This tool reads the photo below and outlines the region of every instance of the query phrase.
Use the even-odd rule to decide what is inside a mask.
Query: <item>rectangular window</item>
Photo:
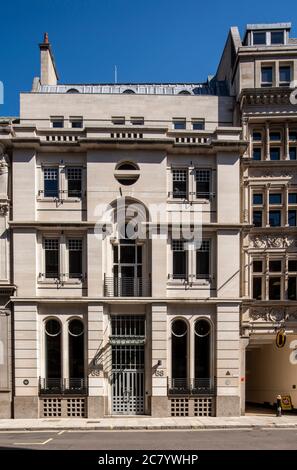
[[[78,117],[74,118],[70,118],[70,123],[72,128],[82,128],[83,126],[83,119],[81,117]]]
[[[277,210],[270,210],[269,213],[269,224],[272,228],[273,227],[281,226],[281,211]]]
[[[276,161],[274,160],[280,160],[281,150],[279,147],[271,147],[270,150],[270,160]]]
[[[260,142],[262,141],[262,133],[258,131],[254,131],[252,137],[253,141]]]
[[[277,204],[281,204],[282,202],[282,194],[278,193],[270,193],[269,196],[269,204],[273,205]]]
[[[289,140],[293,142],[297,142],[297,131],[294,131],[290,130],[289,133]]]
[[[262,298],[262,278],[260,277],[253,277],[253,299],[257,300],[261,300]]]
[[[289,86],[291,81],[291,67],[289,66],[280,66],[279,69],[279,85],[282,86]]]
[[[204,130],[205,128],[205,124],[204,120],[192,120],[192,129],[195,130]]]
[[[296,291],[297,284],[296,281],[296,276],[289,276],[288,281],[288,300],[297,300]]]
[[[173,262],[173,279],[186,279],[187,275],[187,250],[185,250],[185,242],[182,240],[172,240]]]
[[[112,118],[112,123],[115,125],[125,125],[125,117],[123,116],[115,116],[113,117]]]
[[[51,197],[58,198],[59,194],[59,182],[58,177],[59,175],[58,168],[44,168],[44,197]]]
[[[262,227],[262,211],[255,211],[254,209],[253,214],[253,223],[255,226],[256,227]]]
[[[262,149],[258,147],[253,147],[253,160],[261,160],[262,153]]]
[[[272,31],[271,34],[271,44],[284,44],[284,32],[282,31]]]
[[[188,180],[188,170],[186,169],[173,169],[172,177],[173,179],[173,198],[186,198],[187,196]]]
[[[291,147],[290,145],[289,150],[289,159],[292,160],[296,160],[297,154],[297,147]]]
[[[289,193],[288,198],[289,205],[290,204],[297,204],[297,193]]]
[[[261,260],[254,260],[253,263],[253,273],[262,273],[263,269],[263,261]]]
[[[81,168],[69,167],[67,170],[68,193],[68,197],[72,197],[81,198],[82,194],[82,170]]]
[[[209,240],[206,240],[202,241],[201,246],[196,252],[196,277],[197,279],[202,278],[209,278],[210,270],[210,242]]]
[[[253,32],[253,45],[265,45],[266,43],[266,32]]]
[[[289,226],[293,226],[296,227],[297,225],[297,211],[295,210],[291,210],[291,208],[288,212],[288,222]]]
[[[281,278],[279,277],[270,277],[269,280],[269,300],[280,300],[281,294]]]
[[[68,239],[69,261],[69,278],[81,278],[82,274],[82,240],[80,239],[70,239],[69,241]]]
[[[178,130],[182,130],[186,129],[186,119],[180,118],[182,119],[174,119],[173,122],[173,129]]]
[[[297,272],[297,260],[295,259],[290,259],[292,260],[288,260],[288,271],[291,272]]]
[[[281,139],[281,133],[277,131],[271,131],[270,134],[270,141],[277,142],[279,142]]]
[[[262,66],[261,69],[261,86],[264,87],[272,87],[273,81],[273,67],[271,66]]]
[[[254,193],[253,196],[253,205],[262,205],[263,203],[263,194],[259,193]]]
[[[63,128],[64,126],[64,118],[62,117],[57,117],[55,118],[51,118],[51,122],[52,128]]]
[[[282,270],[282,261],[280,260],[270,260],[269,263],[269,272],[281,272]]]
[[[207,169],[196,169],[195,173],[196,185],[196,198],[209,199],[210,197],[210,187],[211,171]]]
[[[144,118],[142,117],[131,117],[130,120],[131,124],[136,126],[140,126],[144,125]]]
[[[45,277],[48,278],[59,278],[59,240],[57,239],[45,239],[44,243],[45,251]]]

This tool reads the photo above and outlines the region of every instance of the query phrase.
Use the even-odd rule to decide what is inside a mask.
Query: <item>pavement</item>
[[[226,429],[263,429],[270,428],[297,429],[297,415],[284,415],[280,417],[265,414],[261,415],[250,414],[238,417],[176,417],[156,418],[139,416],[127,417],[108,417],[100,419],[82,419],[70,418],[66,419],[54,418],[32,419],[0,419],[0,432],[9,431],[25,431],[66,430],[79,430],[88,431],[92,430],[105,431],[136,430],[181,430]]]

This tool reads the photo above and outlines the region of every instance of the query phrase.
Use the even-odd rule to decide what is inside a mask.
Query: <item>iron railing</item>
[[[104,296],[109,297],[146,297],[151,296],[151,282],[150,278],[134,277],[108,277],[104,276]]]
[[[200,192],[194,191],[196,192],[184,191],[180,191],[176,190],[174,191],[169,191],[168,194],[168,198],[173,199],[180,199],[187,200],[195,198],[199,200],[200,199],[207,199],[211,201],[212,200],[216,197],[216,193],[214,192]]]
[[[60,190],[56,189],[58,190],[49,190],[43,191],[45,190],[39,190],[38,193],[38,197],[47,198],[53,198],[59,200],[63,200],[67,198],[77,198],[81,199],[85,196],[85,192],[81,191],[83,190],[76,189]]]
[[[39,281],[51,281],[53,280],[59,283],[63,283],[68,280],[72,279],[74,280],[78,280],[81,282],[85,282],[87,278],[87,274],[85,273],[55,273],[51,272],[53,273],[39,273],[38,278]]]
[[[88,391],[88,383],[87,378],[43,378],[39,377],[39,394],[42,395],[87,395]]]
[[[215,395],[216,387],[216,382],[215,378],[201,378],[197,379],[175,378],[168,378],[168,395],[194,395],[198,396],[198,395],[202,396],[207,395]]]

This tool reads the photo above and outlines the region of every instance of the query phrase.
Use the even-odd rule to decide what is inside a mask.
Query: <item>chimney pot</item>
[[[48,33],[46,31],[44,34],[44,41],[42,41],[46,44],[50,44],[49,43]]]

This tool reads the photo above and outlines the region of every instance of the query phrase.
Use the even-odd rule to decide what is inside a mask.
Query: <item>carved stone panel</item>
[[[251,236],[250,241],[250,246],[254,248],[259,248],[263,249],[272,248],[286,248],[296,246],[296,237],[292,236],[275,234],[270,234],[266,235],[261,235]]]

